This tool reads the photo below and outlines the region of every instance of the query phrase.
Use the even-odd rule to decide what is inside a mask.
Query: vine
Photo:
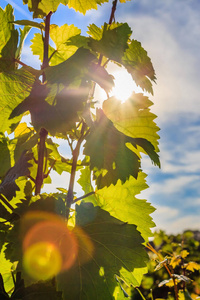
[[[27,6],[33,17],[42,21],[15,20],[13,7],[9,4],[4,9],[0,7],[0,18],[2,25],[0,32],[0,150],[2,154],[0,176],[0,258],[3,263],[0,267],[0,297],[16,299],[43,299],[73,299],[123,299],[130,295],[130,288],[139,286],[143,275],[147,270],[146,264],[148,260],[144,245],[152,234],[151,229],[155,225],[150,215],[154,210],[150,203],[137,198],[137,194],[147,187],[146,176],[141,167],[141,153],[148,155],[152,162],[160,167],[158,143],[158,127],[154,121],[155,116],[150,109],[152,103],[145,94],[133,92],[130,98],[123,103],[110,93],[114,85],[114,75],[108,72],[107,65],[114,64],[123,67],[130,73],[134,82],[149,94],[153,94],[153,83],[156,79],[152,63],[141,43],[132,38],[132,31],[128,24],[116,22],[117,0],[112,1],[109,21],[100,27],[93,24],[88,25],[88,36],[81,36],[81,30],[74,25],[64,24],[60,26],[51,24],[51,17],[57,11],[57,7],[62,4],[84,14],[90,9],[97,9],[105,0],[84,1],[47,0],[35,1],[23,0],[23,4]],[[30,47],[34,56],[39,56],[42,69],[38,70],[22,62],[21,57],[24,41],[32,27],[35,31]],[[47,193],[46,183],[53,181],[52,170],[62,176],[63,171],[68,173],[69,182],[54,193]],[[106,92],[107,97],[100,106],[95,102],[94,93],[97,85]],[[59,144],[54,142],[53,137],[63,141],[68,149],[66,156],[62,156],[59,151]],[[30,113],[31,125],[21,120],[26,113]],[[78,196],[75,183],[80,184],[82,196]]]

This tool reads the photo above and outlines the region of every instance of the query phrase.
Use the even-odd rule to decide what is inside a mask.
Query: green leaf
[[[3,279],[4,283],[4,287],[7,293],[9,291],[13,288],[14,285],[11,272],[12,266],[13,264],[8,260],[5,257],[4,250],[5,252],[5,246],[4,244],[2,251],[0,253],[0,262],[1,260],[0,267],[0,274],[2,274]]]
[[[73,83],[73,81],[82,79],[88,72],[91,62],[95,60],[95,57],[88,49],[80,48],[70,58],[59,64],[55,66],[50,67],[46,69],[45,70],[46,77],[49,83],[61,83],[66,86],[67,86],[72,83]]]
[[[84,150],[84,154],[90,157],[90,166],[93,171],[96,178],[96,182],[99,189],[105,186],[109,186],[111,183],[116,184],[119,178],[123,183],[128,179],[130,175],[134,176],[136,179],[138,174],[140,165],[140,158],[125,145],[129,142],[136,148],[135,140],[126,136],[115,128],[112,123],[104,114],[102,110],[98,110],[98,119],[90,130],[89,134],[86,138],[86,142]],[[95,171],[95,170],[100,171],[100,173]]]
[[[63,88],[60,92],[56,85],[51,85],[43,84],[37,79],[34,84],[31,92],[29,96],[21,103],[14,109],[10,116],[12,118],[21,114],[28,110],[30,111],[32,123],[36,131],[40,131],[40,128],[44,128],[48,131],[53,135],[58,133],[65,134],[69,131],[76,126],[76,122],[79,121],[79,117],[78,112],[82,111],[88,96],[88,89],[87,85],[83,84],[75,89],[71,89]],[[50,103],[49,105],[48,100]]]
[[[114,97],[109,98],[108,100],[104,101],[103,106],[103,110],[105,114],[113,123],[116,128],[121,132],[128,136],[135,138],[141,138],[145,139],[151,143],[154,147],[156,152],[159,152],[158,145],[158,141],[159,137],[157,133],[159,129],[155,123],[154,120],[157,116],[150,112],[150,107],[153,103],[147,97],[140,94],[133,93],[132,95],[126,102],[122,103]]]
[[[132,77],[136,83],[138,85],[144,90],[145,90],[150,93],[153,94],[152,84],[151,81],[155,81],[156,80],[155,73],[151,60],[147,54],[147,52],[141,45],[141,43],[136,40],[132,40],[122,59],[122,63],[126,68],[128,72],[132,75]]]
[[[118,284],[115,278],[115,275],[119,276],[130,285],[139,285],[146,265],[145,263],[148,259],[142,244],[143,240],[137,230],[135,225],[129,225],[109,215],[109,213],[88,203],[83,203],[79,206],[76,206],[76,226],[81,227],[82,233],[75,228],[74,233],[78,233],[77,237],[79,245],[79,250],[78,257],[74,266],[67,272],[59,275],[58,280],[59,289],[64,290],[64,299],[70,300],[79,299],[106,299],[114,299],[113,294]],[[85,233],[92,243],[94,248],[93,254],[88,251],[88,246],[87,242],[84,243]],[[87,257],[88,261],[84,263]]]
[[[31,128],[27,127],[26,123],[20,123],[16,129],[15,132],[15,138],[10,142],[12,147],[11,151],[14,152],[14,160],[17,162],[21,155],[24,151],[31,151],[33,147],[37,145],[39,137],[39,135],[38,134],[34,132],[33,128]]]
[[[103,28],[104,27],[100,28],[94,24],[92,24],[88,26],[88,30],[87,32],[94,40],[98,40],[98,41],[102,39],[103,32]]]
[[[68,45],[73,45],[77,47],[77,48],[81,48],[81,47],[89,49],[88,42],[89,44],[89,38],[85,36],[83,36],[79,34],[75,36],[73,36],[65,43]]]
[[[76,52],[77,48],[76,46],[71,45],[67,45],[67,41],[72,37],[76,36],[81,33],[81,32],[82,31],[73,25],[74,24],[70,25],[65,24],[60,27],[56,25],[52,25],[50,28],[50,37],[55,44],[56,47],[55,52],[52,57],[50,61],[50,65],[55,65],[62,62],[66,60]],[[52,54],[51,52],[49,56],[53,55]]]
[[[0,132],[4,132],[7,131],[8,133],[12,132],[12,124],[17,124],[20,120],[22,116],[10,120],[9,117],[14,108],[26,98],[29,94],[32,86],[34,82],[35,78],[32,74],[22,68],[13,72],[5,73],[0,73],[0,99],[1,97],[0,106]]]
[[[50,164],[49,168],[53,167],[53,171],[54,170],[60,175],[61,175],[63,171],[71,173],[71,166],[69,163],[69,159],[64,159],[66,158],[62,157],[58,151],[58,147],[59,145],[55,143],[53,143],[52,139],[48,138],[46,141],[46,147],[48,150],[48,160]]]
[[[17,49],[18,37],[18,31],[14,29],[14,25],[10,22],[14,21],[13,9],[11,5],[8,4],[5,8],[5,10],[3,10],[0,6],[0,25],[1,23],[0,30],[0,42],[1,40],[0,49],[0,72],[14,70],[15,68],[15,64],[14,60],[15,56],[15,53]]]
[[[81,13],[85,14],[87,10],[93,9],[97,9],[97,4],[100,5],[105,2],[107,2],[110,0],[89,0],[91,1],[83,0],[68,0],[68,4],[69,8],[73,8],[77,11],[81,12]]]
[[[19,177],[23,176],[27,176],[30,174],[29,167],[31,166],[29,162],[28,161],[32,158],[32,154],[30,153],[26,153],[26,150],[21,156],[20,158],[15,164],[12,168],[10,168],[0,185],[0,194],[2,194],[9,200],[11,200],[15,195],[16,197],[16,191],[18,191],[20,190],[18,186],[15,182],[15,180]]]
[[[139,194],[148,187],[145,180],[146,176],[143,172],[139,172],[137,179],[130,177],[123,185],[119,180],[116,185],[111,185],[95,192],[96,200],[93,196],[92,202],[96,205],[109,212],[112,216],[130,224],[135,224],[140,232],[145,241],[148,242],[148,237],[152,236],[151,228],[155,226],[155,225],[150,214],[156,210],[145,200],[139,199],[135,196]]]
[[[33,55],[38,55],[41,62],[42,64],[43,60],[44,49],[43,46],[44,48],[43,42],[43,38],[41,33],[35,33],[33,39],[31,40],[31,44],[32,43],[30,47],[32,51]],[[55,51],[55,50],[50,44],[49,47],[49,58]]]
[[[65,5],[67,4],[67,1],[65,0],[27,0],[23,0],[23,4],[28,4],[29,11],[32,12],[33,12],[33,18],[42,18],[46,16],[49,12],[54,12],[56,11],[59,4],[61,3]]]
[[[89,30],[92,31],[93,36],[97,36],[97,40],[91,38],[89,45],[91,46],[92,50],[102,54],[108,58],[115,61],[120,62],[128,45],[127,43],[129,39],[132,32],[130,28],[127,23],[114,23],[110,25],[109,25],[105,23],[101,30],[103,32],[102,33],[93,25],[90,26]],[[98,38],[102,35],[101,39]]]
[[[70,8],[74,8],[75,10],[85,14],[87,10],[93,9],[97,9],[97,5],[100,5],[105,2],[108,2],[108,0],[89,0],[91,1],[85,0],[33,0],[35,1],[29,0],[23,0],[23,4],[28,4],[29,11],[33,12],[33,18],[42,18],[48,14],[50,11],[54,12],[56,11],[59,4],[69,5],[67,6]]]

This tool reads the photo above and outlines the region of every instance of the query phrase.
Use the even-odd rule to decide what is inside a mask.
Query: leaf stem
[[[36,186],[35,191],[35,195],[36,195],[40,194],[42,185],[43,184],[44,174],[43,169],[44,163],[45,145],[45,141],[48,134],[47,130],[45,128],[41,128],[40,133],[40,139],[38,153],[38,166],[36,179],[35,184]]]
[[[115,18],[115,13],[117,5],[117,1],[119,0],[114,0],[112,4],[112,8],[110,17],[109,22],[109,24],[110,26]]]
[[[14,58],[14,61],[19,64],[25,67],[28,67],[28,65],[22,62],[18,59]]]
[[[91,192],[90,192],[80,197],[73,200],[73,203],[79,202],[78,201],[88,197],[89,196],[95,194],[95,192],[93,191]]]
[[[1,195],[0,194],[0,198],[5,205],[9,208],[10,208],[10,209],[13,213],[14,209],[13,206],[9,203],[7,199],[6,199]]]

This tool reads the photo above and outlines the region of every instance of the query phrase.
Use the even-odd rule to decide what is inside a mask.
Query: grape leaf
[[[104,114],[102,110],[98,110],[98,118],[94,125],[90,130],[89,134],[86,138],[86,142],[84,148],[84,154],[90,157],[90,166],[95,175],[98,188],[101,188],[105,186],[109,186],[111,183],[115,184],[119,178],[123,183],[128,179],[130,175],[134,176],[136,179],[138,174],[140,165],[140,158],[126,146],[126,143],[130,142],[135,148],[136,146],[134,139],[129,138],[120,132],[114,127],[112,123]],[[108,171],[104,174],[102,173],[103,169],[104,170]],[[95,172],[95,170],[101,171],[99,173]]]
[[[61,83],[66,86],[67,86],[77,79],[79,80],[88,73],[89,65],[90,67],[91,62],[95,60],[95,56],[88,50],[86,49],[80,48],[70,58],[59,64],[55,66],[50,67],[46,69],[45,70],[46,77],[49,83]]]
[[[145,90],[150,93],[153,94],[152,84],[151,81],[156,81],[155,72],[150,58],[148,57],[147,52],[141,45],[141,43],[136,40],[132,40],[130,44],[129,43],[129,47],[125,52],[122,61],[123,65],[125,66],[127,70],[132,76],[132,77],[136,83],[138,85],[144,90]]]
[[[49,12],[54,12],[56,11],[59,4],[61,3],[66,5],[68,1],[64,0],[27,0],[23,0],[23,4],[28,4],[28,8],[30,12],[33,12],[33,18],[42,18],[46,16]]]
[[[148,188],[148,185],[146,183],[146,176],[143,172],[139,172],[137,180],[131,176],[123,185],[119,180],[116,185],[111,185],[102,189],[96,190],[94,194],[89,196],[82,201],[91,202],[96,206],[99,206],[110,213],[110,215],[124,222],[128,222],[130,224],[135,224],[140,232],[145,241],[148,242],[148,237],[152,236],[151,228],[155,226],[155,225],[150,214],[156,210],[145,200],[137,199],[136,195],[140,194],[144,189]],[[81,174],[79,178],[78,182],[81,186],[85,195],[93,191],[93,188],[91,184],[91,176],[90,171],[88,167],[84,168],[86,169],[81,170]]]
[[[9,120],[9,117],[13,109],[26,98],[29,94],[32,86],[34,82],[35,78],[31,73],[22,68],[13,72],[5,73],[0,73],[0,99],[1,97],[0,106],[0,132],[8,131],[8,133],[12,132],[12,124],[15,124],[19,122],[22,116],[12,119],[14,120]]]
[[[53,41],[54,42],[56,47],[55,52],[50,61],[50,65],[55,65],[62,62],[66,60],[76,52],[77,48],[78,47],[70,45],[72,46],[67,45],[67,41],[72,37],[77,35],[81,33],[81,32],[82,31],[73,25],[74,24],[70,25],[65,24],[60,27],[56,25],[52,25],[50,28],[50,37]]]
[[[89,0],[91,1],[83,0],[33,0],[23,0],[23,4],[28,4],[29,11],[34,13],[33,14],[33,18],[42,18],[48,14],[50,11],[54,12],[56,11],[59,4],[69,5],[67,6],[70,8],[74,8],[75,10],[85,14],[87,10],[93,9],[97,9],[97,4],[101,5],[102,3],[107,2],[109,1],[107,0]]]
[[[91,1],[83,0],[68,0],[68,6],[69,8],[73,8],[77,11],[81,12],[81,13],[85,14],[87,10],[93,9],[97,9],[97,4],[100,5],[105,2],[107,2],[110,0],[89,0]]]
[[[116,129],[113,124],[105,115],[100,109],[97,114],[97,120],[91,128],[89,134],[86,138],[86,142],[84,150],[84,154],[90,156],[90,166],[94,173],[94,178],[96,179],[97,187],[100,188],[116,183],[119,178],[123,183],[128,179],[130,175],[137,178],[140,166],[140,155],[138,154],[141,148],[147,153],[155,164],[160,165],[159,158],[154,147],[150,142],[143,138],[134,138],[127,136]]]
[[[30,47],[32,51],[33,55],[38,55],[41,62],[42,64],[43,60],[43,56],[44,52],[43,45],[43,38],[41,33],[35,33],[33,39],[32,38]],[[55,51],[55,50],[50,44],[49,47],[49,58]]]
[[[27,151],[23,152],[19,160],[17,161],[13,167],[9,169],[0,185],[0,194],[2,194],[9,200],[11,200],[15,195],[16,197],[16,191],[20,190],[16,183],[15,182],[16,179],[21,176],[27,176],[30,174],[29,167],[31,166],[29,162],[28,161],[32,158],[32,154],[31,153],[27,153],[25,152]]]
[[[132,32],[130,28],[127,23],[114,23],[110,25],[109,25],[105,23],[103,27],[101,29],[102,33],[93,26],[95,25],[91,25],[89,29],[90,31],[95,32],[93,35],[97,35],[98,39],[99,40],[92,39],[92,37],[89,44],[91,48],[91,49],[97,52],[102,54],[108,58],[116,61],[119,62],[124,54],[125,51],[128,46],[127,42],[128,42],[129,39]],[[102,35],[101,39],[98,38]]]
[[[45,70],[46,77],[49,83],[53,83],[62,84],[67,86],[76,80],[79,80],[83,78],[86,80],[93,80],[103,88],[107,93],[111,89],[114,83],[113,78],[105,69],[105,68],[95,63],[96,58],[88,49],[80,48],[70,58],[63,62],[55,66],[50,67]]]
[[[0,72],[14,70],[15,68],[15,64],[14,60],[15,56],[15,53],[17,49],[18,37],[18,31],[14,29],[14,24],[9,22],[15,21],[14,20],[13,9],[11,5],[8,4],[5,8],[5,10],[3,10],[0,6],[0,25],[1,23],[0,30],[0,42],[1,40],[0,49]]]
[[[57,133],[61,133],[66,134],[67,131],[72,129],[75,125],[76,121],[80,121],[79,120],[78,112],[83,110],[83,104],[87,99],[88,94],[88,90],[87,86],[84,87],[83,85],[76,89],[69,89],[65,88],[57,93],[57,85],[52,86],[45,84],[41,84],[41,82],[37,79],[34,84],[31,92],[29,96],[12,111],[10,118],[12,118],[21,114],[28,110],[30,111],[32,123],[36,131],[40,131],[40,128],[44,128],[48,131],[53,135]],[[49,98],[52,103],[50,104],[46,101]]]
[[[13,282],[12,274],[11,273],[12,263],[8,260],[5,257],[4,250],[5,252],[5,246],[4,244],[3,248],[0,253],[0,262],[1,260],[0,267],[0,275],[1,273],[4,281],[4,287],[7,293],[9,291],[13,288],[14,283]],[[9,299],[8,297],[7,299]]]
[[[103,32],[103,28],[104,27],[100,28],[96,25],[95,24],[91,24],[88,26],[88,30],[87,32],[93,39],[98,41],[102,39]]]
[[[104,101],[103,106],[103,110],[105,114],[113,123],[116,128],[121,132],[128,136],[135,138],[143,138],[150,142],[154,147],[156,152],[159,152],[158,145],[158,141],[159,137],[157,133],[159,129],[153,120],[157,117],[150,111],[149,107],[153,104],[147,97],[140,94],[133,93],[132,95],[126,102],[122,103],[114,97],[109,98],[108,100]]]
[[[75,265],[69,271],[58,276],[58,283],[59,289],[64,290],[64,299],[72,300],[73,299],[106,299],[114,299],[113,295],[115,288],[118,284],[114,275],[120,276],[126,283],[134,285],[139,285],[148,259],[142,244],[143,240],[137,230],[135,225],[130,225],[110,216],[108,212],[102,210],[98,207],[94,207],[91,203],[81,203],[81,205],[76,207],[76,225],[81,228],[91,241],[94,247],[94,254],[88,254],[87,245],[82,242],[83,237],[80,232],[77,238],[79,243],[79,253]],[[88,262],[80,264],[85,256],[91,259]],[[76,227],[74,231],[76,234]]]
[[[140,192],[148,187],[145,180],[146,175],[142,172],[139,172],[137,180],[131,176],[123,185],[119,180],[115,186],[111,185],[95,192],[96,199],[94,203],[107,211],[113,216],[121,220],[130,224],[135,224],[140,232],[145,241],[148,242],[148,237],[152,236],[151,228],[155,226],[155,225],[150,214],[154,212],[155,208],[150,205],[146,200],[136,198],[136,195],[142,193]]]

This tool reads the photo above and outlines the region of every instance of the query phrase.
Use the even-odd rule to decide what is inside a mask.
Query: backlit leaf
[[[152,112],[151,114],[149,107],[153,104],[147,97],[140,94],[133,93],[132,95],[126,102],[122,103],[114,97],[109,98],[108,100],[104,101],[103,106],[103,110],[106,115],[113,123],[116,128],[128,136],[135,138],[143,138],[150,142],[154,147],[157,152],[159,151],[158,146],[158,141],[159,137],[157,133],[159,129],[153,120],[157,117]]]
[[[30,73],[22,68],[13,72],[5,73],[0,73],[0,99],[1,97],[0,106],[0,131],[5,133],[6,129],[9,133],[12,131],[11,124],[17,124],[21,118],[20,116],[11,120],[10,121],[9,117],[14,108],[26,98],[29,94],[31,90],[33,84],[36,78]]]
[[[21,114],[28,110],[30,111],[32,123],[36,131],[40,131],[40,128],[44,128],[48,131],[53,135],[59,133],[66,134],[67,131],[75,127],[75,123],[79,120],[78,112],[83,110],[83,103],[87,100],[88,92],[88,87],[83,85],[76,89],[70,89],[64,88],[59,92],[57,85],[48,86],[47,84],[43,84],[37,79],[34,84],[31,92],[29,96],[21,103],[14,109],[10,117],[12,118]],[[48,99],[52,103],[48,104]]]
[[[44,48],[43,43],[43,38],[41,33],[35,33],[33,39],[31,41],[32,43],[30,47],[32,51],[33,55],[38,55],[41,62],[42,64],[43,60],[43,56],[44,52],[43,46]],[[50,44],[49,47],[49,58],[55,51],[55,50]]]
[[[28,7],[31,12],[33,12],[33,18],[42,18],[47,15],[50,11],[54,12],[56,11],[59,4],[69,5],[67,6],[70,8],[74,8],[75,10],[85,14],[87,10],[93,9],[97,9],[97,5],[100,5],[105,2],[108,2],[108,0],[89,0],[91,1],[85,0],[33,0],[35,1],[29,0],[23,0],[23,4],[28,4]]]
[[[15,21],[14,20],[13,9],[11,5],[7,5],[4,11],[0,6],[0,25],[1,23],[0,30],[0,42],[1,40],[0,47],[0,72],[14,70],[15,68],[15,64],[14,60],[15,56],[15,53],[17,49],[18,37],[18,31],[14,29],[14,24],[9,22]]]
[[[65,24],[60,27],[56,25],[51,26],[50,31],[50,38],[52,39],[56,46],[55,53],[52,57],[50,61],[50,65],[55,65],[64,61],[74,54],[78,47],[70,45],[72,46],[67,45],[67,41],[72,37],[77,35],[81,33],[81,32],[82,31],[73,25],[74,24],[70,25]]]
[[[20,190],[18,186],[15,181],[18,177],[23,176],[27,176],[30,174],[29,167],[31,166],[29,162],[28,161],[32,158],[32,154],[30,153],[28,154],[24,152],[21,156],[20,158],[12,168],[10,168],[0,185],[0,194],[2,194],[9,200],[10,200],[16,195],[16,191]]]
[[[97,4],[100,5],[105,2],[108,2],[108,0],[89,0],[91,1],[85,0],[68,0],[68,5],[70,8],[74,8],[77,12],[78,11],[84,14],[85,14],[87,10],[93,9],[97,9]]]
[[[147,256],[142,245],[143,241],[135,225],[129,225],[109,215],[109,213],[88,203],[83,203],[79,206],[76,206],[76,226],[80,227],[83,232],[82,234],[75,226],[75,233],[78,232],[77,238],[79,243],[79,251],[78,258],[74,266],[67,272],[59,275],[58,280],[59,289],[64,290],[64,300],[85,299],[102,299],[109,300],[113,299],[114,290],[118,285],[114,275],[120,276],[126,283],[134,285],[139,285],[143,273],[146,265]],[[85,233],[93,244],[94,252],[88,252],[88,246],[87,242],[83,243]],[[87,260],[84,264],[84,262],[87,256]]]
[[[10,261],[5,258],[4,249],[5,251],[5,244],[1,252],[0,253],[0,262],[1,260],[0,267],[0,274],[2,274],[3,279],[4,283],[4,287],[7,293],[9,291],[13,288],[14,285],[12,276],[11,271],[12,265],[13,265]]]
[[[50,12],[54,12],[56,11],[58,6],[60,3],[65,4],[67,4],[67,1],[65,0],[28,0],[23,0],[24,5],[25,4],[28,4],[28,7],[30,12],[33,12],[33,18],[42,18],[48,14]]]
[[[156,80],[155,73],[153,66],[151,62],[151,59],[148,57],[147,52],[141,45],[141,43],[135,40],[132,40],[131,43],[126,51],[122,60],[123,64],[132,76],[136,83],[138,85],[144,90],[145,90],[150,93],[153,94],[152,84],[151,81],[155,81]]]
[[[97,36],[98,40],[92,39],[91,40],[89,44],[93,50],[97,52],[102,54],[108,58],[115,61],[120,62],[122,57],[123,56],[125,51],[128,46],[127,43],[132,32],[130,28],[127,23],[113,23],[112,25],[104,24],[104,27],[101,28],[102,33],[98,30],[94,26],[90,27],[90,31],[95,32],[93,35]],[[101,35],[102,35],[101,39],[99,39],[100,34]]]
[[[119,180],[116,185],[111,185],[95,192],[96,200],[93,196],[93,203],[99,206],[103,209],[109,212],[112,216],[130,224],[135,224],[145,240],[148,241],[148,237],[152,236],[151,228],[155,226],[155,225],[150,214],[154,212],[155,208],[150,205],[146,200],[139,199],[135,196],[139,194],[148,187],[145,180],[146,176],[143,172],[139,172],[137,180],[131,176],[123,185]]]
[[[110,120],[104,115],[103,111],[99,110],[98,117],[99,119],[95,122],[93,127],[90,130],[90,134],[86,138],[86,142],[84,150],[84,154],[90,157],[90,166],[95,175],[98,188],[101,188],[105,186],[109,186],[111,183],[115,184],[119,178],[123,183],[128,179],[130,175],[134,176],[136,179],[138,174],[140,165],[140,161],[139,157],[126,146],[126,143],[130,142],[136,147],[134,140],[126,136],[120,132],[115,128]]]

